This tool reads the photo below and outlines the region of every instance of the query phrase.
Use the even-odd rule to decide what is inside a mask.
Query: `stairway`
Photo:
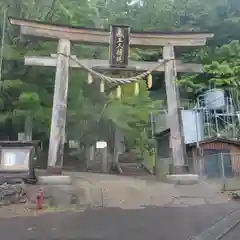
[[[135,157],[135,156],[128,153],[125,153],[121,155],[119,159],[119,163],[115,166],[113,166],[111,161],[109,161],[109,173],[112,174],[120,174],[124,176],[137,176],[135,177],[144,176],[148,176],[153,175],[140,163],[141,161]],[[102,173],[101,159],[96,159],[93,161],[88,161],[86,165],[86,171],[89,172],[98,173]]]
[[[134,162],[136,163],[119,163],[119,166],[121,170],[121,172],[120,174],[124,176],[137,176],[135,177],[142,176],[149,176],[150,174],[145,168],[138,163]]]
[[[140,164],[136,163],[119,163],[119,169],[117,172],[117,174],[121,174],[123,176],[147,176],[151,175],[148,171],[143,168]],[[98,173],[102,173],[101,169],[101,165],[99,162],[95,162],[95,163],[87,168],[87,172]],[[116,175],[116,171],[111,171],[108,173],[115,173]]]
[[[148,176],[152,174],[141,164],[142,159],[139,159],[134,152],[125,152],[119,156],[118,163],[118,173],[124,176],[138,176],[136,177],[143,176]]]
[[[88,172],[97,173],[102,173],[102,165],[100,161],[94,161],[86,167],[86,171]]]

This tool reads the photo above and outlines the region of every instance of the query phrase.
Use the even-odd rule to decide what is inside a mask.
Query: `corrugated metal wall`
[[[201,154],[203,154],[203,150],[206,149],[220,149],[229,150],[230,152],[231,160],[232,164],[232,168],[235,173],[240,173],[240,146],[236,145],[232,143],[227,143],[218,141],[214,141],[216,142],[204,143],[200,144],[201,152]],[[188,155],[191,156],[191,153],[193,157],[197,156],[197,151],[196,147],[193,148],[188,150]]]

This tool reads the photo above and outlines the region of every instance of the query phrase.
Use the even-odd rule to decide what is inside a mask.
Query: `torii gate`
[[[96,29],[78,28],[70,26],[64,26],[36,21],[20,19],[10,18],[10,23],[14,25],[20,26],[21,34],[27,36],[31,36],[40,37],[48,39],[59,39],[57,54],[50,57],[25,57],[25,64],[28,65],[56,67],[55,85],[51,126],[48,160],[48,166],[49,170],[54,170],[54,172],[61,172],[63,161],[63,150],[65,138],[65,128],[67,105],[67,99],[69,72],[69,67],[80,68],[79,64],[73,61],[73,57],[69,58],[71,51],[71,42],[85,43],[92,44],[110,45],[112,52],[116,59],[116,41],[114,46],[114,38],[118,29],[127,27],[122,26],[115,26],[111,32],[104,30]],[[129,33],[129,28],[126,32],[125,44],[131,43],[130,46],[137,47],[154,47],[158,48],[163,45],[163,58],[167,61],[164,67],[160,66],[154,71],[165,72],[165,80],[167,99],[168,111],[168,115],[171,133],[171,143],[173,160],[176,172],[183,172],[185,167],[184,154],[184,145],[179,110],[179,97],[176,88],[175,80],[176,78],[174,68],[179,72],[202,72],[201,65],[197,64],[185,64],[180,61],[176,61],[176,66],[174,66],[174,46],[205,46],[207,38],[212,38],[214,34],[208,33],[191,32],[173,33],[141,32],[135,32]],[[157,65],[155,62],[138,62],[130,61],[130,65],[135,67],[135,71],[147,71]],[[89,68],[93,68],[97,66],[104,67],[108,66],[108,61],[92,59],[93,60],[84,59],[80,62]],[[125,53],[122,60],[126,67],[128,64],[128,51],[125,47]],[[114,59],[110,59],[111,66]]]

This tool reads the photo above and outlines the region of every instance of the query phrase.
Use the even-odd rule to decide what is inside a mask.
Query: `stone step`
[[[167,176],[166,174],[167,181],[170,183],[182,185],[190,185],[197,184],[199,181],[199,176],[195,174],[168,174]]]
[[[39,176],[37,179],[38,184],[43,185],[70,185],[72,184],[72,180],[70,176],[60,175],[55,175],[51,176]]]
[[[120,168],[121,166],[122,171],[121,175],[138,176],[148,176],[149,174],[148,172],[139,165],[139,163],[133,162],[126,162],[124,163],[119,163]],[[91,165],[89,165],[87,170],[88,172],[97,173],[101,173],[101,164],[100,162],[96,162]]]
[[[140,165],[136,163],[126,164],[122,164],[121,162],[120,166],[122,170],[122,175],[141,176],[146,176],[150,174],[146,171],[146,170],[139,166]]]

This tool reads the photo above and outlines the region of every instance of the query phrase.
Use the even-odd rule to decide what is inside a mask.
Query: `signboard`
[[[79,142],[78,142],[74,140],[69,140],[69,148],[74,149],[76,149],[80,147],[80,146]]]
[[[25,141],[26,140],[25,137],[25,133],[23,132],[19,132],[18,135],[18,141]]]
[[[24,167],[28,167],[29,158],[29,154],[30,154],[29,150],[21,150],[13,149],[15,150],[9,149],[3,149],[2,151],[1,160],[2,164],[1,164],[3,168],[8,168],[12,169],[18,166],[18,167],[21,166],[21,168]]]
[[[100,141],[96,142],[96,148],[98,149],[102,149],[107,147],[107,142],[103,141]]]
[[[16,154],[9,152],[5,152],[4,161],[4,165],[7,166],[11,166],[16,165]]]
[[[128,63],[129,47],[129,38],[130,28],[127,26],[123,26],[113,25],[111,26],[110,37],[110,51],[109,49],[110,56],[109,60],[110,62],[110,66],[113,67],[117,67],[122,68],[127,67]]]

